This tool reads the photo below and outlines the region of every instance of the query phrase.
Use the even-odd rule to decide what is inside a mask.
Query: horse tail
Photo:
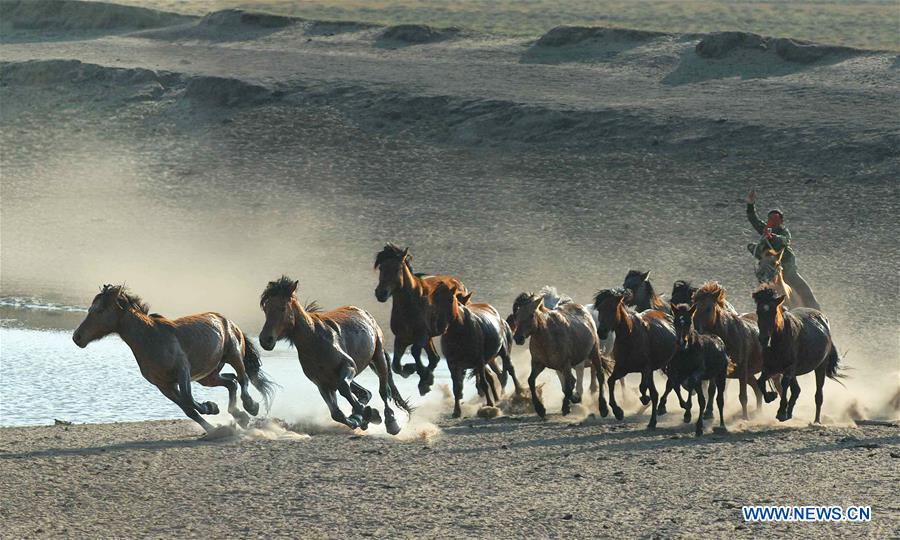
[[[826,376],[834,381],[844,377],[843,373],[837,373],[842,366],[839,366],[840,358],[836,347],[832,344],[831,350],[826,360]]]
[[[257,349],[245,336],[245,347],[243,359],[244,368],[252,385],[259,391],[263,398],[267,412],[269,410],[276,387],[276,385],[262,370],[261,358]]]
[[[392,369],[390,368],[391,364],[391,358],[386,351],[381,351],[383,352],[387,368],[386,371],[386,375],[388,379],[388,384],[391,391],[391,400],[400,408],[409,414],[414,410],[407,401],[401,394],[395,383]]]

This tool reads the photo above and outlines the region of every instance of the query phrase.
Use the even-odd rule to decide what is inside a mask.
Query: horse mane
[[[149,314],[150,306],[142,298],[128,289],[124,284],[117,285],[106,284],[102,286],[101,291],[97,296],[110,296],[115,299],[121,297],[126,300],[129,307],[145,315]]]
[[[513,313],[515,313],[522,307],[526,305],[538,297],[535,294],[527,292],[523,292],[518,295],[514,301],[513,306]]]
[[[261,295],[260,300],[260,305],[261,307],[270,299],[277,296],[290,297],[294,294],[294,285],[295,281],[285,275],[283,275],[276,280],[268,282],[268,283]]]
[[[701,300],[710,299],[723,308],[727,308],[726,301],[726,290],[717,281],[708,281],[693,293],[693,300],[695,303]]]
[[[309,313],[321,312],[323,309],[316,300],[312,300],[305,305],[303,309]]]
[[[599,309],[597,307],[607,300],[612,298],[619,299],[623,298],[625,294],[625,288],[611,288],[609,289],[604,289],[597,292],[594,299],[594,303],[595,309]]]
[[[405,249],[391,242],[387,242],[382,250],[376,254],[374,265],[374,269],[378,269],[380,265],[389,260],[399,260],[403,257]],[[412,273],[413,269],[411,263],[412,257],[411,253],[407,253],[406,262],[409,269]]]
[[[697,289],[687,280],[678,280],[674,282],[670,300],[674,303],[678,304],[683,303],[690,303],[693,296]]]

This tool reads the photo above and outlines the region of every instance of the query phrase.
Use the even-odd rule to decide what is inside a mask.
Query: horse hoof
[[[399,370],[395,370],[395,373],[400,374],[402,378],[407,378],[416,373],[416,366],[413,364],[407,364],[399,367]]]
[[[577,394],[573,394],[571,398],[570,399],[571,403],[577,404],[581,404],[582,399],[581,395]]]
[[[566,404],[562,409],[562,415],[565,416],[569,415],[571,411],[571,408]]]
[[[452,414],[452,418],[457,419],[461,417],[461,411],[459,410],[454,410],[454,411]]]
[[[401,427],[397,422],[395,418],[391,417],[385,420],[385,427],[387,432],[391,435],[397,435],[401,431]]]
[[[546,411],[544,407],[539,407],[541,408],[536,408],[535,411],[537,414],[541,419],[545,419],[546,415]]]
[[[259,404],[251,400],[247,401],[243,403],[245,411],[252,416],[256,416],[259,411]]]
[[[664,404],[660,403],[657,408],[657,415],[665,415],[667,412],[666,406]]]
[[[639,398],[642,405],[648,405],[651,401],[650,397],[641,395],[640,398]]]
[[[609,413],[609,409],[608,408],[605,404],[601,404],[599,411],[601,416],[601,417],[605,418],[607,417]]]
[[[727,428],[723,426],[717,426],[713,428],[713,432],[719,434],[727,434],[728,432]]]
[[[365,411],[365,415],[364,417],[367,422],[376,425],[382,424],[382,418],[378,410],[367,406]]]
[[[241,428],[246,429],[249,424],[251,419],[249,415],[243,412],[239,411],[235,411],[235,412],[231,414]]]
[[[712,419],[714,416],[713,412],[711,411],[703,413],[703,418],[706,419]]]
[[[430,392],[431,386],[429,385],[423,385],[421,382],[418,386],[418,390],[421,396],[425,396],[426,395]]]
[[[651,421],[647,426],[647,429],[650,430],[655,430],[657,426],[656,422],[655,421]]]
[[[776,419],[781,422],[785,422],[788,418],[786,414],[779,411],[776,415]]]
[[[695,436],[697,437],[701,437],[703,434],[703,429],[701,428],[697,428],[695,431]]]
[[[774,401],[778,396],[776,392],[768,391],[770,392],[764,392],[763,396],[766,403],[770,403]]]
[[[210,401],[208,401],[202,404],[204,411],[197,411],[203,414],[210,415],[216,415],[220,412],[217,404]]]
[[[622,409],[621,408],[616,406],[617,407],[613,407],[613,413],[616,419],[621,421],[624,417],[624,413]]]
[[[692,415],[688,413],[686,413],[683,417],[683,423],[690,423],[692,419]]]

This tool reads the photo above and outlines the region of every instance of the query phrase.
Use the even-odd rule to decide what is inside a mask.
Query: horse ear
[[[670,310],[673,312],[671,313],[675,313],[676,309],[676,304],[670,302]]]
[[[409,247],[406,247],[403,251],[401,257],[402,259],[406,259],[409,254]]]
[[[474,293],[474,291],[470,291],[469,293],[465,295],[461,295],[458,297],[459,303],[466,306]]]
[[[544,301],[543,297],[541,297],[537,299],[537,300],[534,304],[534,310],[536,311],[540,311],[544,306]]]
[[[651,272],[651,271],[648,270],[648,271],[642,274],[642,281],[647,281]]]
[[[293,295],[296,291],[298,287],[299,283],[299,281],[294,281],[291,285],[290,290],[290,294]]]
[[[696,304],[692,304],[690,307],[690,311],[689,312],[692,318],[696,311]]]

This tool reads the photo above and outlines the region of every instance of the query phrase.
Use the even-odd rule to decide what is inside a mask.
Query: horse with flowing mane
[[[753,375],[762,369],[762,349],[759,343],[759,331],[754,314],[737,314],[726,300],[726,289],[716,282],[707,282],[695,292],[693,300],[694,313],[693,318],[694,327],[701,333],[709,333],[717,336],[723,340],[729,358],[736,364],[736,368],[729,378],[736,378],[740,380],[739,397],[742,408],[743,419],[749,418],[747,407],[747,385],[751,385],[756,395],[757,409],[761,408],[762,402],[761,388],[758,388]],[[707,405],[706,416],[712,417],[711,403]]]
[[[572,368],[589,361],[594,368],[599,386],[602,390],[604,377],[610,372],[609,360],[601,355],[601,348],[595,324],[589,312],[582,305],[572,302],[566,302],[558,305],[552,310],[544,306],[544,296],[522,292],[515,301],[513,311],[514,341],[521,346],[530,337],[531,371],[528,381],[533,405],[536,412],[541,418],[545,417],[546,411],[536,391],[536,379],[545,368],[555,369],[560,376],[564,395],[562,409],[563,416],[570,412],[570,403],[580,403],[582,397],[574,392],[575,380]],[[608,415],[608,407],[601,391],[598,397],[600,416]]]
[[[200,416],[219,414],[219,407],[213,402],[198,403],[192,395],[191,382],[196,381],[207,387],[225,386],[229,394],[228,412],[244,427],[249,423],[249,417],[237,407],[236,401],[239,387],[243,409],[252,416],[258,415],[259,405],[250,396],[248,382],[260,391],[268,409],[275,386],[261,370],[261,362],[258,352],[237,325],[220,314],[209,312],[172,319],[156,314],[150,314],[148,305],[124,286],[106,284],[92,302],[86,317],[73,334],[73,341],[81,348],[109,334],[118,334],[131,349],[144,378],[156,386],[162,394],[179,406],[184,413],[208,432],[213,426]],[[231,365],[236,374],[220,373],[225,364]]]
[[[828,319],[821,311],[809,308],[783,309],[786,298],[770,285],[763,285],[753,293],[759,325],[759,341],[765,351],[763,366],[757,383],[762,389],[768,378],[776,374],[781,374],[781,399],[776,418],[782,422],[791,418],[800,390],[797,377],[814,371],[816,376],[815,411],[815,423],[820,423],[820,416],[823,399],[823,388],[826,377],[837,381],[841,376],[838,372],[840,359],[832,338]],[[766,403],[776,399],[776,392],[765,392]]]
[[[432,311],[434,292],[441,286],[456,290],[461,297],[468,293],[464,284],[455,277],[440,275],[429,275],[413,272],[411,255],[408,248],[402,249],[394,243],[387,243],[375,258],[374,268],[379,271],[379,281],[375,291],[376,299],[382,303],[393,297],[390,326],[395,337],[392,367],[394,372],[406,377],[417,371],[419,378],[419,393],[424,396],[434,383],[433,372],[440,359],[431,339],[442,334],[434,325],[434,315]],[[416,364],[401,365],[401,358],[409,346]],[[429,362],[427,367],[422,364],[420,354],[425,349]]]
[[[367,429],[369,423],[381,423],[381,418],[377,411],[367,405],[372,394],[353,379],[371,364],[379,380],[379,391],[384,404],[384,419],[387,432],[395,436],[401,429],[390,406],[391,401],[409,414],[412,410],[395,385],[390,368],[390,359],[384,347],[383,334],[375,319],[367,312],[354,306],[344,306],[331,311],[322,311],[315,302],[303,306],[296,297],[298,282],[284,276],[268,283],[260,297],[260,307],[265,314],[266,320],[258,338],[264,350],[272,350],[278,340],[288,340],[296,349],[303,373],[317,386],[335,421],[353,428]],[[337,406],[336,391],[351,404],[352,413],[348,418]]]
[[[624,418],[624,413],[616,402],[614,392],[615,381],[630,373],[640,373],[642,377],[640,385],[642,404],[652,404],[651,418],[647,429],[655,429],[657,421],[659,397],[653,378],[653,371],[664,369],[675,352],[676,338],[671,316],[662,311],[652,309],[638,313],[626,306],[626,298],[631,295],[629,290],[620,288],[600,290],[595,296],[594,307],[598,313],[597,335],[603,340],[613,330],[616,336],[613,351],[614,368],[607,382],[609,390],[609,404],[616,418],[620,420]]]

